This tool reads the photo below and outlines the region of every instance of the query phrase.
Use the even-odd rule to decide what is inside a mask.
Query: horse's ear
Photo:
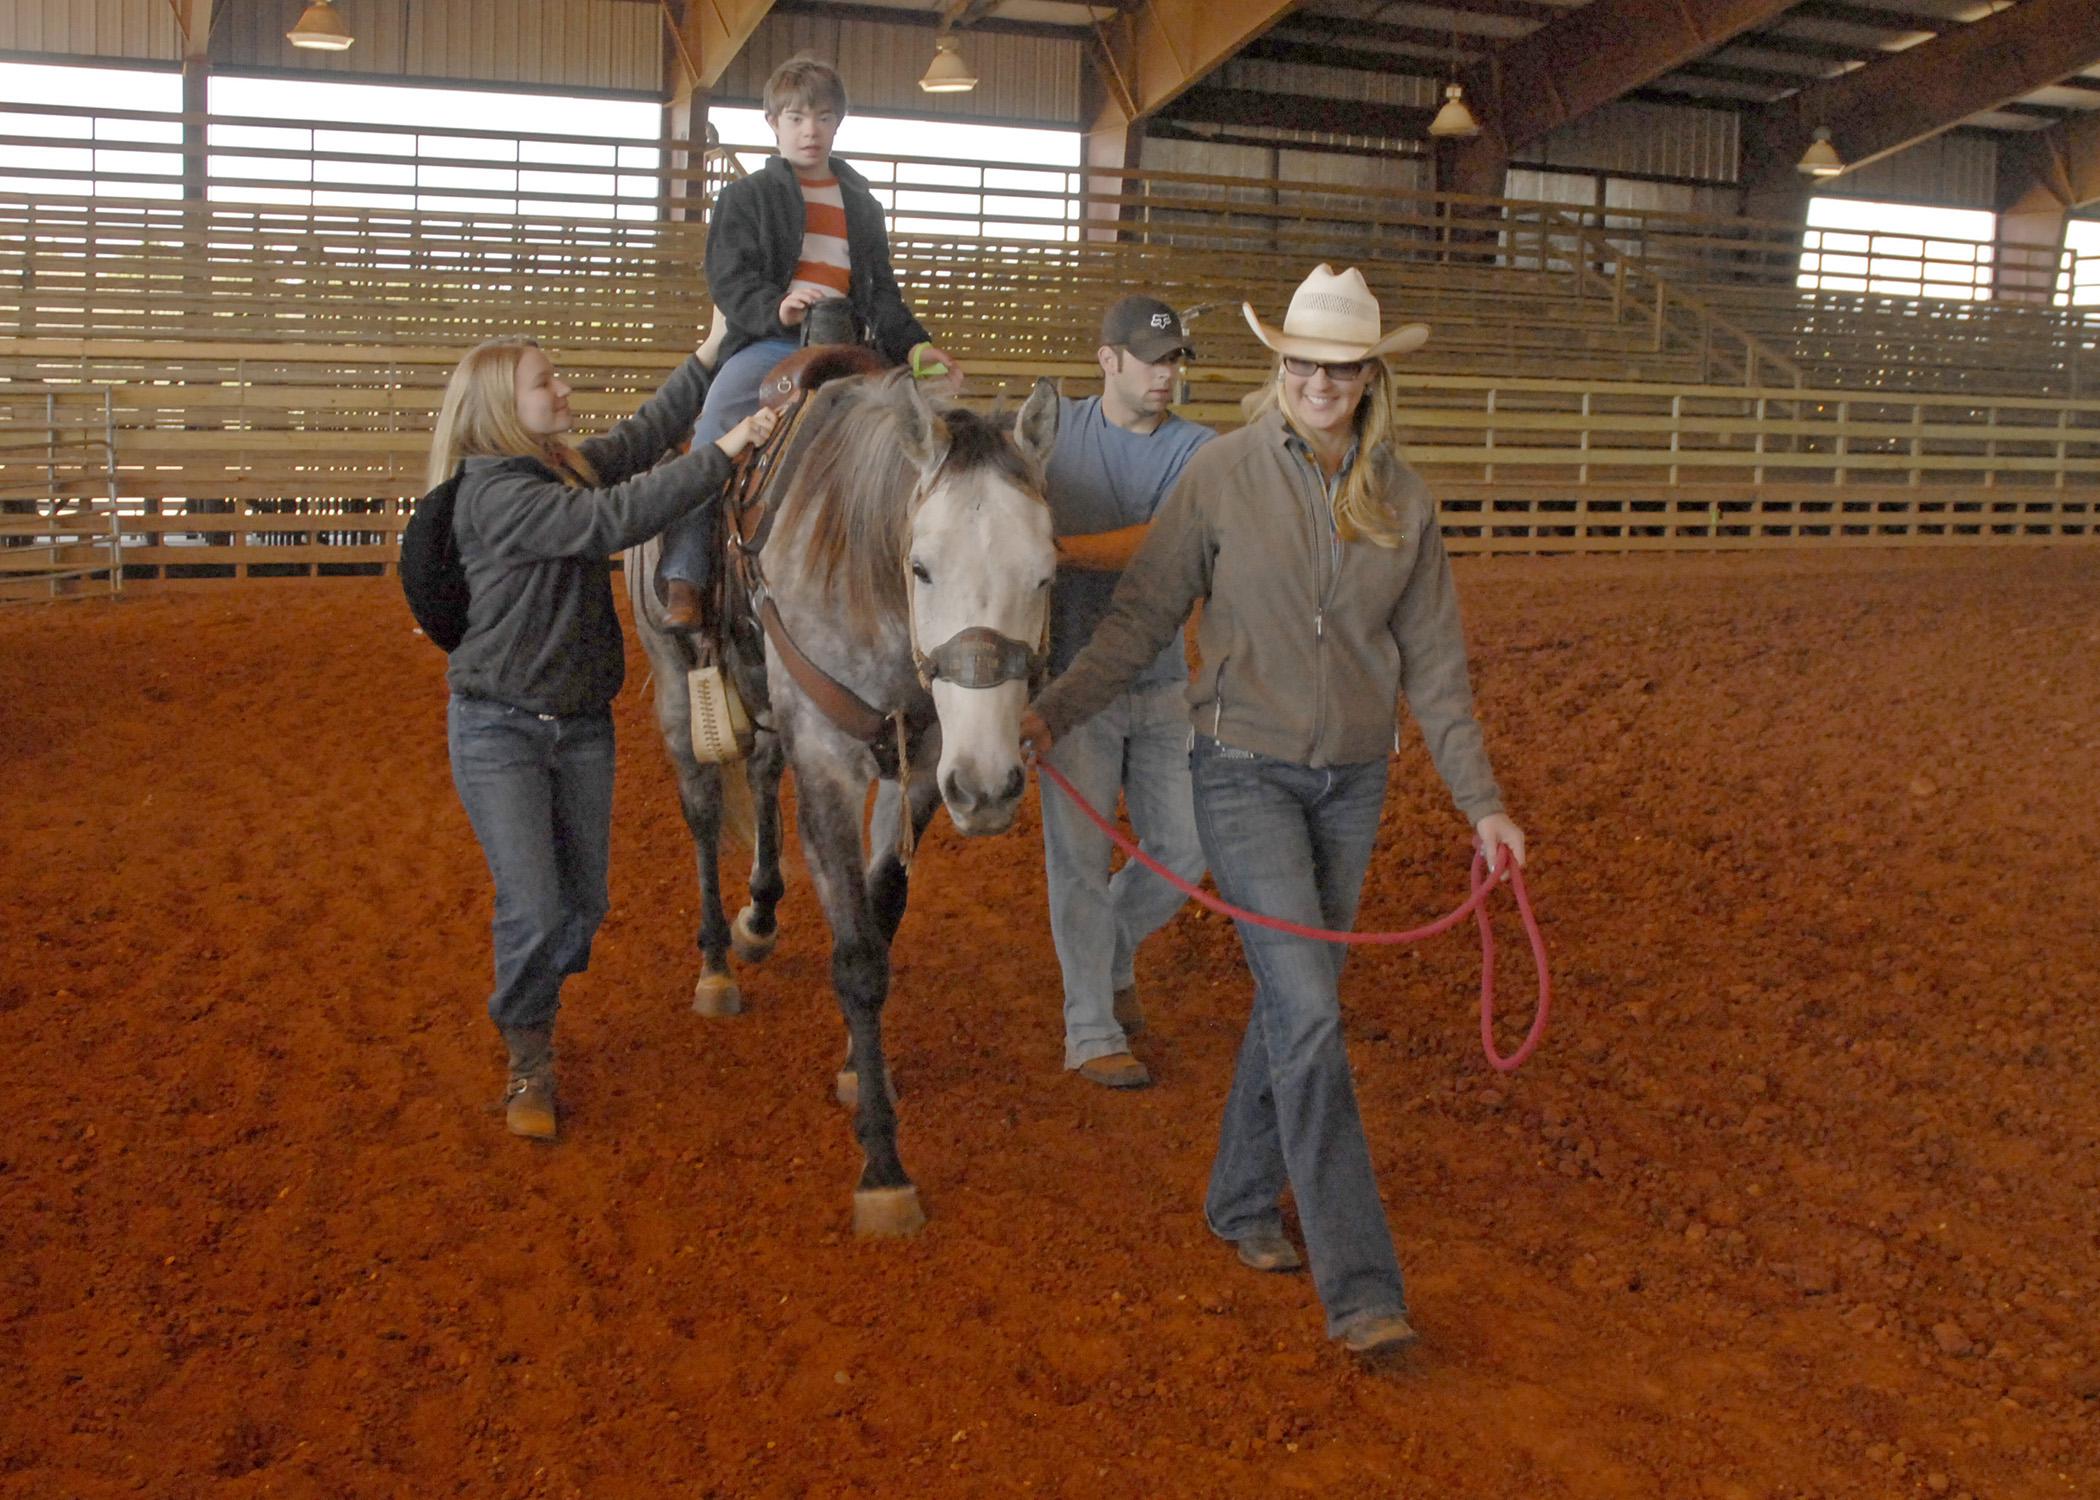
[[[1021,451],[1039,471],[1046,465],[1056,438],[1060,409],[1056,385],[1049,378],[1039,378],[1018,416],[1014,438]]]
[[[947,425],[934,410],[907,370],[892,378],[892,398],[897,406],[900,444],[905,455],[922,476],[931,475],[946,458],[951,440]]]

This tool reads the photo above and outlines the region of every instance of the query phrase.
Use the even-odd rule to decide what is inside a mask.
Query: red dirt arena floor
[[[855,1242],[847,1225],[857,1153],[830,1086],[841,1049],[822,928],[797,859],[780,953],[745,978],[747,1015],[708,1023],[687,1012],[696,895],[667,767],[648,725],[640,656],[623,697],[612,915],[563,1020],[566,1140],[550,1149],[507,1138],[490,1112],[501,1064],[483,1013],[489,885],[445,767],[441,654],[412,634],[392,582],[259,585],[0,611],[1,945],[0,1496],[911,1496],[2060,1497],[2100,1495],[2100,796],[2100,551],[2070,547],[1460,563],[1482,712],[1513,809],[1528,829],[1560,1002],[1547,1048],[1513,1079],[1489,1072],[1477,1047],[1470,937],[1356,958],[1344,983],[1359,1090],[1424,1342],[1394,1369],[1365,1369],[1325,1342],[1306,1279],[1246,1273],[1202,1226],[1199,1195],[1249,987],[1227,924],[1185,911],[1142,954],[1156,1089],[1112,1095],[1063,1076],[1034,803],[1011,835],[967,843],[937,823],[904,925],[889,1031],[911,1164],[933,1222],[911,1242]],[[1364,924],[1412,925],[1463,893],[1462,831],[1414,742],[1397,768]],[[1505,990],[1529,995],[1529,961],[1505,923]]]

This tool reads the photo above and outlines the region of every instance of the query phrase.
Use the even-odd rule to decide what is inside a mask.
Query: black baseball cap
[[[1108,310],[1102,324],[1101,343],[1126,349],[1146,363],[1157,363],[1177,353],[1186,358],[1194,358],[1195,352],[1188,339],[1179,314],[1168,304],[1156,298],[1139,294],[1125,297]]]

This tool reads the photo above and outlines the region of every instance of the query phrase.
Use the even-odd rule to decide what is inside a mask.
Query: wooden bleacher
[[[2067,393],[2090,349],[2085,319],[2042,308],[1801,291],[1782,279],[1771,244],[1656,215],[1627,227],[1579,223],[1551,205],[1390,203],[1291,205],[1284,194],[1204,224],[1188,204],[1216,183],[1193,179],[1113,193],[1111,206],[1153,203],[1123,242],[1021,240],[909,231],[894,236],[896,267],[923,318],[969,367],[973,402],[1018,395],[1039,375],[1090,382],[1094,324],[1108,301],[1139,286],[1200,312],[1189,411],[1228,427],[1269,364],[1238,311],[1243,298],[1276,319],[1313,258],[1360,264],[1390,316],[1432,323],[1433,342],[1398,371],[1414,458],[1437,487],[1454,551],[1519,551],[2100,537],[2100,403]],[[393,560],[444,379],[461,349],[495,332],[528,331],[550,346],[574,384],[580,425],[605,426],[632,408],[692,346],[706,305],[701,224],[0,197],[0,402],[28,406],[60,393],[108,392],[117,439],[118,521],[127,572],[158,581],[371,572]]]

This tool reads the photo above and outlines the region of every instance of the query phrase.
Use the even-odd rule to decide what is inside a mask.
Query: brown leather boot
[[[1114,1089],[1131,1089],[1147,1087],[1152,1081],[1151,1075],[1142,1063],[1127,1051],[1094,1058],[1083,1063],[1075,1070],[1080,1077],[1095,1084]]]
[[[515,1135],[543,1141],[556,1139],[558,1128],[551,1026],[502,1028],[508,1056],[508,1079],[504,1100],[506,1127]]]
[[[664,623],[667,628],[677,633],[690,633],[699,629],[701,625],[702,597],[698,586],[686,581],[673,579],[667,583]]]

